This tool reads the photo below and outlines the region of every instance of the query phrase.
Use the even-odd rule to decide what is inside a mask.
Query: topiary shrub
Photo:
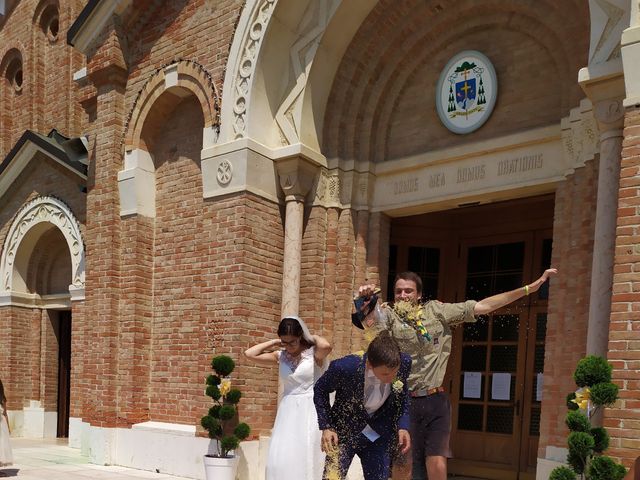
[[[550,475],[549,480],[576,480],[576,473],[568,467],[556,467]]]
[[[230,458],[229,452],[236,449],[241,441],[248,437],[250,433],[250,427],[245,423],[238,423],[231,432],[231,422],[237,415],[237,406],[242,396],[240,390],[231,388],[231,381],[228,377],[236,367],[234,362],[229,356],[221,355],[213,358],[211,364],[216,375],[209,375],[206,380],[206,395],[212,398],[214,405],[209,408],[208,414],[202,417],[201,425],[208,433],[210,438],[216,440],[218,457]]]
[[[609,457],[600,454],[609,447],[609,435],[604,427],[591,427],[591,418],[598,409],[612,405],[618,398],[618,386],[611,382],[612,367],[604,358],[595,356],[588,356],[580,360],[574,373],[574,379],[579,389],[568,395],[566,400],[569,411],[565,421],[570,431],[568,438],[569,452],[567,458],[567,462],[571,468],[564,466],[555,468],[550,475],[550,480],[575,480],[577,473],[581,479],[592,480],[622,480],[626,473],[626,468]]]

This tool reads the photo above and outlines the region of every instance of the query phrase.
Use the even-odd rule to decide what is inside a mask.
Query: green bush
[[[236,388],[231,388],[231,381],[227,378],[233,371],[236,365],[231,358],[225,355],[220,355],[213,358],[211,364],[216,375],[207,375],[205,394],[213,399],[214,405],[209,408],[208,414],[201,418],[201,426],[207,431],[210,438],[216,441],[217,445],[218,457],[230,457],[229,452],[239,447],[239,442],[249,436],[251,429],[246,423],[238,423],[230,434],[231,422],[236,418],[238,411],[237,406],[242,396],[241,391]]]
[[[221,393],[219,387],[215,385],[208,385],[206,388],[206,395],[210,397],[214,400],[216,401],[220,399],[221,395]]]
[[[581,476],[584,471],[586,466],[585,461],[586,463],[586,458],[579,456],[573,452],[569,451],[567,458],[567,463],[571,466],[572,470]]]
[[[622,480],[626,473],[626,468],[607,456],[597,456],[592,459],[588,468],[587,477],[591,480]]]
[[[567,467],[562,466],[560,467],[556,467],[551,473],[548,480],[576,480],[576,475],[574,471]]]
[[[595,444],[593,448],[595,452],[600,453],[607,449],[609,446],[609,440],[610,438],[605,428],[601,427],[595,427],[590,430],[590,432],[594,439]]]
[[[577,411],[570,411],[567,415],[565,422],[570,431],[575,432],[589,432],[591,428],[590,422],[586,415],[581,412]]]
[[[250,432],[250,427],[245,423],[239,423],[234,430],[234,434],[241,440],[243,440],[249,436]]]
[[[219,418],[224,421],[229,420],[230,420],[235,416],[236,412],[236,410],[233,405],[224,405],[220,408],[219,413]]]
[[[591,355],[580,360],[574,373],[574,379],[576,384],[580,387],[591,386],[600,383],[609,383],[611,380],[612,366],[604,358],[597,356]]]
[[[224,355],[220,355],[213,358],[211,364],[214,371],[221,377],[226,377],[231,374],[235,367],[235,362],[228,356]]]
[[[594,385],[590,388],[591,394],[591,398],[592,402],[596,405],[607,406],[611,406],[618,399],[619,388],[616,384],[608,382],[609,383],[599,383]]]
[[[570,467],[559,467],[553,470],[550,476],[550,480],[575,480],[577,474],[583,480],[622,480],[626,473],[626,469],[609,457],[600,454],[609,447],[610,440],[607,431],[602,427],[592,427],[590,418],[598,409],[613,404],[618,398],[618,386],[611,382],[612,366],[603,358],[595,356],[587,356],[579,361],[573,376],[577,386],[584,390],[580,391],[582,401],[586,401],[587,407],[583,410],[575,403],[576,393],[570,393],[566,398],[566,403],[569,410],[565,421],[570,431],[568,438],[569,451],[567,457],[567,462]]]
[[[241,391],[237,389],[231,389],[227,395],[226,398],[227,401],[232,404],[237,404],[240,400],[242,396]]]
[[[592,451],[595,444],[594,438],[588,433],[584,432],[571,432],[568,437],[568,443],[570,452],[574,452],[577,457],[586,458]]]

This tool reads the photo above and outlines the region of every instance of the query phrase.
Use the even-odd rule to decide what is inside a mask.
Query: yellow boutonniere
[[[404,383],[400,380],[395,380],[392,384],[392,389],[397,393],[401,392],[404,386]]]

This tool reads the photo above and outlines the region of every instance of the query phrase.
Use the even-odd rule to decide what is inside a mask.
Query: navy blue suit
[[[398,429],[409,430],[409,396],[407,379],[411,368],[411,357],[402,353],[400,368],[396,377],[402,384],[391,385],[389,396],[380,408],[369,416],[365,409],[364,389],[366,356],[351,355],[332,361],[328,369],[314,385],[314,400],[320,430],[332,429],[337,432],[339,444],[339,465],[340,475],[343,479],[356,453],[361,459],[365,480],[388,480],[391,452]],[[363,435],[362,430],[368,425],[381,436],[373,442]],[[329,394],[336,391],[334,405],[330,405]],[[328,455],[325,467],[325,478],[330,459]]]

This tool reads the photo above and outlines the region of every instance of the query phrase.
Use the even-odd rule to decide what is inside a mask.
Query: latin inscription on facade
[[[458,168],[457,173],[457,184],[471,182],[483,179],[485,178],[485,164],[468,167],[462,167]]]
[[[498,176],[508,175],[534,170],[541,169],[543,166],[543,153],[521,156],[516,158],[503,160],[498,163]]]
[[[394,182],[394,195],[411,193],[418,191],[419,185],[418,178],[416,177],[400,180]]]
[[[431,174],[429,177],[429,187],[432,189],[442,187],[446,186],[445,185],[445,180],[446,178],[444,173],[440,172],[440,173]]]

